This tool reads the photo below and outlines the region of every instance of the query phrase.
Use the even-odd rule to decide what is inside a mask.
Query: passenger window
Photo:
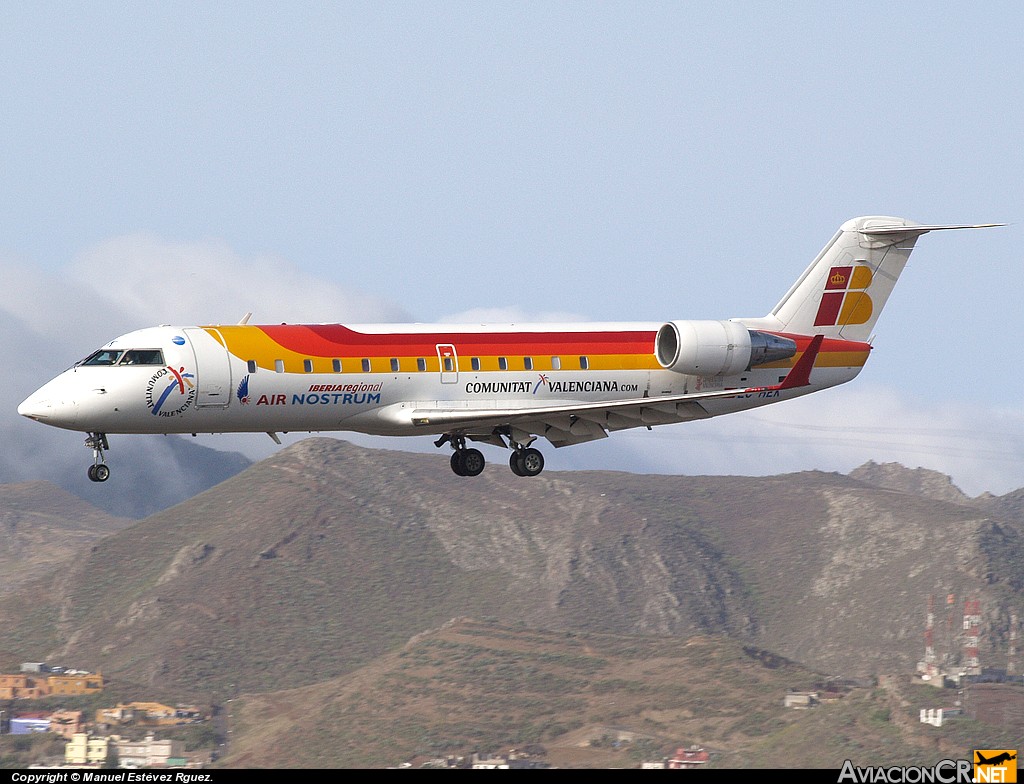
[[[398,373],[400,369],[400,364],[398,358],[391,358],[390,363],[392,372]]]
[[[478,371],[481,369],[481,365],[480,358],[476,357],[471,358],[471,366],[473,371]]]
[[[342,372],[342,361],[339,359],[332,359],[332,367],[334,372],[338,373]]]
[[[417,370],[421,372],[426,371],[426,362],[425,358],[417,358]]]
[[[251,374],[257,372],[257,362],[254,360],[247,360],[247,366],[248,372]]]
[[[561,366],[561,362],[560,357],[554,355],[551,359],[551,366],[552,370],[560,370]]]
[[[307,358],[303,360],[303,364],[304,372],[309,373],[313,373],[313,364],[312,360]]]
[[[589,369],[589,360],[587,356],[580,356],[579,359],[580,363],[580,367],[583,371]]]
[[[452,356],[445,356],[443,359],[444,370],[447,372],[450,372],[454,370],[454,362]]]
[[[284,361],[283,359],[275,359],[275,372],[280,373],[285,373]]]
[[[524,357],[524,368],[527,370],[533,370],[533,361],[532,357]]]
[[[498,363],[499,365],[499,369],[504,371],[508,369],[508,362],[506,357],[499,357]]]
[[[363,358],[361,362],[362,370],[364,372],[370,372],[371,368],[371,362],[369,358]]]

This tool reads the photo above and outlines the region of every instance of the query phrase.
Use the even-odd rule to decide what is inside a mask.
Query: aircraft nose
[[[21,415],[34,420],[59,427],[68,427],[73,426],[77,418],[78,406],[76,402],[68,400],[62,400],[46,397],[31,396],[18,405],[17,411]]]

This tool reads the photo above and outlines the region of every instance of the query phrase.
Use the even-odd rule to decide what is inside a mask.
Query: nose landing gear
[[[89,432],[85,442],[86,447],[93,449],[94,460],[94,464],[88,467],[87,474],[90,480],[94,482],[104,482],[109,478],[110,472],[109,468],[105,463],[104,451],[110,448],[105,433]]]

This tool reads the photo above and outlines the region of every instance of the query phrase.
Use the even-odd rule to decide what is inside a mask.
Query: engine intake
[[[655,341],[655,355],[661,367],[685,374],[702,376],[735,375],[758,365],[784,360],[796,354],[796,341],[769,333],[746,329],[741,323],[730,321],[691,320],[668,322],[659,329]]]

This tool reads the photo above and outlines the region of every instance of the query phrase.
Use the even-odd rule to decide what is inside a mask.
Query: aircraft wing
[[[504,444],[492,429],[508,426],[515,440],[523,443],[533,434],[542,435],[556,447],[569,445],[607,437],[608,431],[689,421],[708,417],[710,413],[700,404],[705,401],[801,387],[809,384],[810,373],[824,337],[817,335],[785,378],[779,385],[726,389],[713,391],[607,401],[539,406],[473,407],[450,407],[416,408],[407,414],[413,425],[422,427],[428,432],[457,432],[476,440]]]

